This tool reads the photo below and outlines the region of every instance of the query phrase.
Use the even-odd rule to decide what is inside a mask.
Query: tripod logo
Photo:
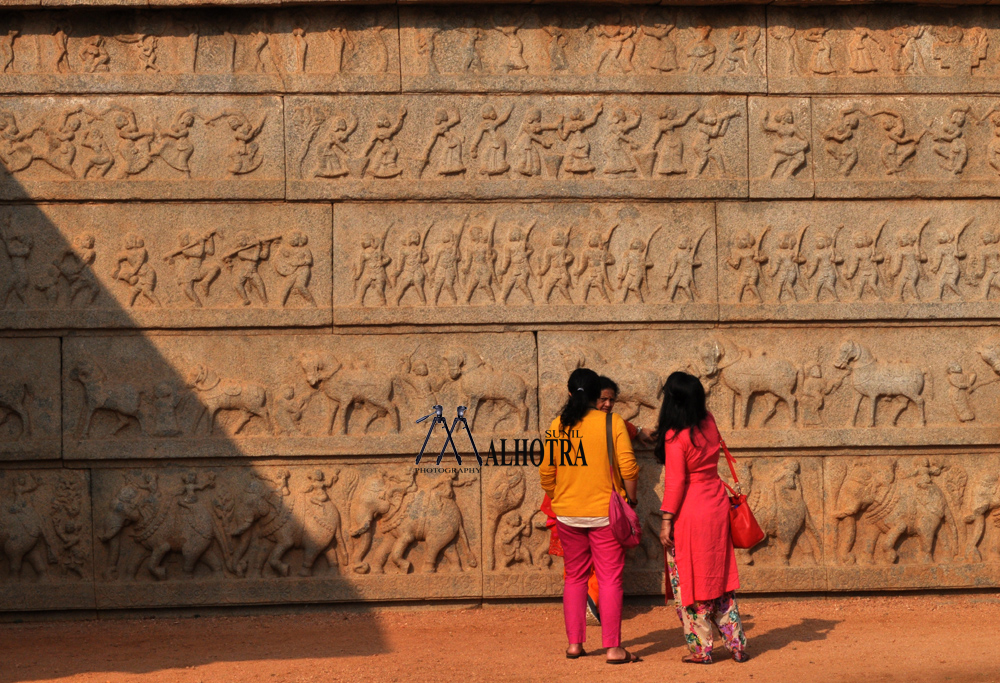
[[[440,424],[446,433],[446,440],[436,460],[436,465],[440,465],[447,448],[450,444],[458,465],[462,465],[462,459],[452,438],[460,426],[463,427],[468,436],[474,453],[480,466],[484,463],[479,453],[470,428],[465,417],[466,406],[457,406],[457,414],[449,428],[446,420],[443,415],[443,408],[440,404],[433,407],[433,412],[415,421],[418,424],[428,419],[433,418],[422,446],[414,464],[419,464],[436,426]]]

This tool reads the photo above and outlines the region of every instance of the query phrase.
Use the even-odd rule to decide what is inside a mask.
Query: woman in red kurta
[[[749,658],[734,592],[740,585],[729,523],[729,505],[727,496],[717,469],[721,438],[713,417],[706,409],[704,389],[697,377],[677,371],[669,376],[664,388],[654,455],[665,467],[661,536],[669,579],[691,654],[683,658],[684,662],[710,664],[712,660],[712,622],[716,624],[735,660],[741,663]]]

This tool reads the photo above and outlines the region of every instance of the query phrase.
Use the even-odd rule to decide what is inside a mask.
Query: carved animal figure
[[[841,345],[837,359],[834,364],[836,368],[850,370],[853,386],[858,395],[852,419],[852,425],[857,426],[858,413],[865,397],[869,400],[870,413],[867,427],[875,427],[877,403],[880,397],[903,398],[900,408],[892,420],[893,426],[911,401],[919,409],[921,425],[926,425],[925,400],[922,395],[925,385],[926,371],[908,364],[890,364],[877,362],[868,348],[849,339]]]
[[[331,405],[328,433],[333,434],[335,425],[339,426],[337,433],[347,435],[349,414],[355,405],[366,405],[376,410],[365,426],[365,430],[378,417],[388,415],[392,417],[394,432],[400,432],[400,420],[398,408],[393,401],[393,380],[391,376],[370,370],[362,360],[353,367],[345,367],[334,355],[315,351],[305,351],[300,357],[300,365],[310,386],[323,392]]]
[[[84,392],[83,403],[76,430],[76,438],[80,439],[89,438],[94,416],[97,411],[102,410],[113,413],[119,421],[111,435],[115,435],[130,424],[129,417],[139,421],[140,400],[140,390],[128,383],[108,383],[104,370],[91,359],[82,357],[70,370],[69,378],[80,383]]]
[[[203,418],[207,417],[207,434],[213,433],[217,413],[223,410],[232,410],[240,413],[240,420],[234,430],[234,434],[238,434],[254,416],[264,419],[268,431],[272,433],[273,427],[268,407],[267,390],[263,385],[235,380],[224,380],[215,372],[203,364],[197,363],[188,374],[187,385],[198,392],[200,408],[191,431],[196,432]]]
[[[788,566],[796,541],[805,533],[809,540],[809,549],[814,561],[818,560],[818,552],[821,547],[819,536],[804,499],[799,475],[800,465],[796,459],[783,459],[769,480],[761,481],[759,475],[749,497],[749,503],[760,526],[768,539],[774,539],[779,549],[779,562]],[[748,472],[752,470],[753,462],[749,461],[746,465]]]
[[[374,539],[376,523],[379,519],[393,516],[400,507],[406,495],[417,490],[415,482],[416,468],[410,467],[400,474],[386,470],[380,471],[377,477],[370,478],[362,485],[356,496],[349,496],[349,506],[347,515],[350,521],[349,534],[354,540],[351,550],[351,562],[353,571],[360,574],[368,574],[371,570],[371,565],[365,561]]]
[[[11,415],[16,415],[21,423],[20,432],[14,440],[32,436],[32,427],[30,406],[32,395],[32,390],[29,384],[25,382],[6,382],[0,381],[0,426],[7,422]],[[0,363],[7,367],[12,367],[0,359]]]
[[[53,550],[56,546],[48,536],[48,530],[33,503],[24,495],[38,487],[37,483],[31,480],[30,475],[20,474],[12,483],[14,496],[13,501],[0,506],[0,547],[8,561],[10,578],[16,581],[20,580],[23,566],[26,561],[40,579],[46,577],[48,565],[57,561]]]
[[[996,458],[989,458],[982,471],[983,475],[967,489],[962,515],[965,533],[965,559],[970,562],[981,562],[983,558],[979,548],[985,532],[986,518],[1000,508],[1000,472]]]
[[[720,383],[733,393],[730,416],[733,427],[748,427],[751,400],[757,395],[770,395],[768,410],[761,423],[761,427],[776,413],[778,401],[784,401],[790,412],[792,424],[797,423],[797,400],[794,393],[797,383],[797,371],[788,361],[770,358],[764,354],[754,357],[751,352],[712,340],[700,347],[700,355],[705,367],[704,371],[706,376]]]
[[[524,502],[526,487],[523,471],[517,467],[512,467],[493,477],[484,496],[484,522],[483,533],[486,541],[483,545],[484,553],[484,565],[486,570],[493,570],[495,566],[495,539],[499,522],[503,515],[518,508]]]
[[[483,402],[491,401],[500,404],[505,404],[511,409],[494,422],[493,428],[513,412],[517,413],[519,429],[527,430],[531,421],[532,409],[528,401],[528,386],[522,377],[514,373],[497,371],[491,367],[475,352],[459,348],[454,348],[445,353],[443,357],[448,367],[448,374],[451,380],[459,382],[462,395],[469,396],[470,428],[474,428],[479,409]]]

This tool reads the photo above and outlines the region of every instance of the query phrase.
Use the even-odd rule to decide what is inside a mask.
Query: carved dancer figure
[[[886,175],[893,175],[903,170],[904,164],[914,156],[920,141],[927,132],[927,129],[915,136],[907,134],[903,117],[897,112],[889,110],[872,113],[871,117],[883,117],[878,121],[888,140],[880,147],[880,158],[884,166]]]
[[[244,306],[251,306],[250,292],[255,291],[262,304],[266,305],[268,301],[265,284],[259,272],[259,263],[270,258],[272,243],[281,240],[280,236],[262,240],[256,239],[247,232],[242,231],[236,235],[236,248],[221,259],[234,273],[234,287]]]
[[[892,277],[897,281],[894,290],[894,298],[900,301],[905,301],[907,290],[915,301],[921,301],[918,289],[919,280],[921,275],[921,263],[926,263],[928,258],[921,248],[920,243],[923,230],[929,223],[931,219],[925,219],[917,233],[905,232],[901,233],[898,239],[898,248],[892,256],[895,266],[892,270]]]
[[[957,297],[963,298],[957,286],[961,275],[961,261],[967,257],[967,253],[960,248],[960,240],[962,235],[975,219],[968,219],[956,233],[945,230],[941,230],[938,235],[938,244],[937,257],[930,269],[932,273],[936,274],[940,273],[937,290],[938,299],[943,301],[945,290],[948,290]]]
[[[558,131],[559,136],[566,144],[566,156],[562,167],[566,172],[577,175],[589,174],[596,169],[590,158],[590,143],[584,131],[594,125],[603,110],[603,99],[597,105],[589,118],[585,118],[583,111],[578,107],[572,107],[568,120],[564,120]]]
[[[458,277],[458,268],[462,257],[460,249],[461,237],[468,219],[467,215],[456,233],[446,229],[442,242],[435,253],[430,267],[433,281],[433,299],[434,305],[438,305],[441,292],[445,289],[450,294],[454,303],[458,304],[458,298],[455,288]]]
[[[68,42],[69,38],[68,34],[72,29],[67,24],[65,31],[62,26],[57,25],[52,36],[52,40],[55,57],[53,72],[58,73],[71,73],[72,69],[69,63],[68,52]]]
[[[818,303],[824,291],[831,295],[835,301],[839,301],[837,290],[838,271],[837,266],[844,263],[844,258],[837,255],[836,250],[837,237],[844,226],[840,225],[832,237],[826,234],[820,233],[817,238],[814,256],[807,277],[811,279],[815,278],[813,285],[813,300]]]
[[[577,282],[582,282],[583,290],[583,303],[588,303],[591,289],[596,289],[606,303],[612,303],[608,293],[609,289],[613,290],[607,271],[608,267],[616,263],[614,256],[610,252],[609,247],[611,238],[619,224],[614,224],[605,236],[596,230],[591,234],[588,241],[588,247],[582,252],[575,275]]]
[[[684,292],[689,302],[695,302],[697,298],[697,290],[694,275],[694,269],[703,265],[697,258],[697,252],[701,241],[708,231],[707,229],[694,241],[687,235],[682,236],[676,247],[671,255],[667,273],[667,280],[665,286],[670,301],[675,302],[678,292]]]
[[[846,177],[850,175],[858,160],[858,150],[854,140],[854,135],[860,124],[859,112],[857,108],[850,107],[841,110],[840,119],[836,121],[822,134],[827,143],[825,147],[826,153],[838,162],[837,172]]]
[[[437,63],[437,37],[441,30],[436,27],[429,27],[417,32],[417,53],[425,57],[427,62],[428,73],[432,74],[436,74],[440,73],[439,67]]]
[[[189,161],[194,152],[194,146],[190,140],[190,131],[195,121],[196,114],[191,110],[182,110],[176,114],[169,128],[157,130],[156,137],[160,145],[151,152],[169,166],[184,173],[187,178],[191,177]]]
[[[799,278],[799,268],[808,261],[800,255],[801,247],[805,232],[808,227],[808,223],[801,230],[798,236],[786,232],[780,236],[771,274],[777,291],[777,300],[779,304],[789,300],[798,302],[798,296],[795,288]]]
[[[900,75],[906,75],[910,74],[921,75],[926,74],[926,69],[922,54],[916,42],[922,37],[925,31],[925,27],[903,25],[890,30],[893,45],[890,54],[891,68]]]
[[[639,26],[640,36],[648,36],[656,41],[657,46],[654,56],[650,59],[649,68],[662,73],[669,73],[678,70],[677,47],[670,35],[675,29],[676,25],[664,19],[660,21],[653,21],[647,25]]]
[[[523,27],[524,16],[518,13],[505,13],[496,17],[496,28],[504,36],[506,52],[501,67],[505,73],[516,72],[527,72],[529,67],[523,56],[523,43],[517,32]]]
[[[422,305],[426,305],[426,297],[424,289],[426,279],[425,264],[430,260],[425,250],[426,239],[434,223],[432,220],[425,230],[422,238],[417,230],[412,230],[407,234],[396,261],[396,268],[391,281],[393,286],[396,290],[396,306],[400,305],[402,299],[411,287],[415,290]]]
[[[659,111],[657,126],[657,131],[647,149],[656,154],[657,158],[655,172],[660,175],[686,174],[688,170],[684,164],[684,142],[680,130],[698,110],[694,109],[684,114],[679,113],[675,107],[665,106]],[[662,149],[656,150],[662,138]]]
[[[878,241],[887,221],[882,221],[873,239],[869,234],[862,232],[857,233],[855,237],[854,248],[849,254],[846,260],[844,276],[848,281],[855,280],[855,301],[861,301],[866,291],[870,291],[877,299],[881,299],[879,288],[880,279],[878,266],[885,261],[885,256],[878,251]]]
[[[337,74],[341,73],[343,69],[345,61],[345,49],[353,52],[355,49],[355,44],[348,30],[341,25],[329,28],[326,32],[331,48],[331,58],[326,62],[332,73]]]
[[[775,180],[775,175],[781,170],[777,180],[782,181],[790,180],[799,169],[806,165],[806,152],[809,148],[809,142],[797,128],[793,111],[789,106],[778,109],[772,116],[772,111],[765,109],[762,114],[761,125],[764,131],[775,134],[777,138],[772,147],[772,153],[768,164],[767,177]]]
[[[638,149],[638,146],[628,133],[638,127],[641,121],[641,114],[637,109],[627,113],[623,108],[616,108],[612,113],[605,144],[606,162],[602,173],[610,175],[634,174],[637,170],[633,152]]]
[[[462,27],[457,28],[461,38],[458,49],[462,71],[466,73],[483,73],[484,67],[480,42],[486,38],[486,32],[474,24],[474,19],[470,16]]]
[[[292,29],[292,37],[294,57],[294,68],[297,73],[305,73],[306,67],[306,61],[309,47],[305,29],[301,26],[297,26]]]
[[[658,227],[645,242],[638,238],[634,239],[622,257],[622,264],[617,279],[619,284],[620,298],[620,303],[626,303],[629,293],[634,293],[641,303],[644,303],[643,285],[647,286],[648,276],[647,271],[656,265],[648,257],[648,250],[653,238],[662,226]]]
[[[95,239],[90,233],[82,233],[74,238],[70,249],[66,249],[59,258],[53,261],[53,265],[58,269],[61,276],[65,278],[69,285],[69,302],[73,302],[80,293],[84,294],[81,298],[85,305],[93,304],[99,293],[100,289],[92,269],[96,260]]]
[[[769,30],[771,37],[775,39],[775,55],[780,51],[777,48],[778,45],[783,45],[783,49],[779,52],[783,54],[783,70],[786,77],[797,77],[802,75],[798,65],[799,60],[798,47],[795,37],[796,29],[790,26],[775,25],[770,27]]]
[[[155,292],[157,281],[157,273],[148,263],[148,252],[145,247],[143,238],[134,233],[127,233],[124,242],[124,249],[115,256],[115,266],[111,276],[115,280],[119,280],[127,284],[131,289],[129,300],[129,307],[133,306],[140,295],[156,307],[162,306]]]
[[[82,125],[80,115],[84,109],[79,108],[63,111],[55,120],[45,120],[29,133],[24,135],[22,139],[28,139],[37,132],[43,136],[45,144],[41,150],[32,150],[30,144],[26,145],[30,160],[38,159],[43,161],[54,169],[73,179],[77,178],[73,165],[77,151],[75,144],[76,136]]]
[[[369,289],[373,289],[378,297],[381,305],[386,306],[385,288],[388,278],[386,267],[393,261],[384,251],[385,240],[393,224],[389,225],[380,242],[374,235],[368,234],[364,235],[361,242],[362,250],[355,265],[352,276],[357,294],[355,305],[363,308],[366,295]]]
[[[692,137],[691,147],[697,159],[693,176],[698,177],[708,168],[710,163],[714,163],[720,177],[725,176],[726,172],[723,156],[715,147],[714,141],[723,138],[728,131],[731,120],[741,115],[736,111],[717,113],[713,108],[704,108],[697,114],[695,131]]]
[[[30,283],[30,277],[27,263],[34,244],[32,237],[28,235],[9,234],[6,230],[0,229],[0,240],[3,244],[10,263],[10,274],[3,288],[3,295],[2,306],[6,307],[12,294],[20,301],[22,305],[27,304],[27,295]],[[9,218],[6,222],[6,228],[10,228]]]
[[[745,295],[749,293],[755,298],[757,303],[763,303],[758,287],[761,271],[761,266],[768,261],[768,257],[760,252],[764,237],[769,229],[769,225],[762,232],[759,238],[755,238],[750,232],[744,231],[739,234],[732,243],[729,256],[726,261],[727,265],[739,274],[739,281],[737,285],[737,301],[742,303]]]
[[[139,42],[139,51],[140,61],[143,72],[149,72],[158,73],[160,69],[157,63],[158,37],[151,35],[143,35]]]
[[[513,110],[512,103],[504,114],[499,116],[493,104],[485,104],[482,109],[481,114],[482,120],[473,139],[470,151],[471,159],[479,159],[481,142],[483,151],[479,174],[490,177],[504,174],[511,168],[506,159],[507,147],[507,141],[503,134],[499,132],[499,128],[507,122]]]
[[[105,39],[99,35],[93,35],[85,40],[78,53],[85,73],[105,73],[109,72],[110,57],[105,46]]]
[[[564,29],[563,29],[558,15],[552,15],[548,22],[541,27],[548,37],[547,51],[549,60],[549,67],[554,72],[565,71],[569,69],[569,61],[566,52],[566,48],[569,42]]]
[[[117,170],[117,179],[123,179],[142,172],[152,164],[154,160],[151,144],[155,136],[155,131],[141,129],[138,125],[135,114],[131,109],[115,106],[97,118],[104,119],[108,114],[112,114],[111,121],[119,139],[115,147]]]
[[[13,114],[7,111],[0,111],[0,162],[8,173],[15,173],[29,167],[35,158],[35,154],[31,144],[27,141],[36,131],[38,127],[25,132],[21,131]]]
[[[221,267],[215,263],[205,264],[206,258],[215,254],[215,239],[216,231],[213,230],[202,237],[196,239],[190,231],[183,231],[179,237],[179,248],[164,258],[172,266],[177,259],[181,259],[177,272],[177,283],[187,297],[196,307],[200,308],[204,305],[195,288],[195,283],[199,284],[203,297],[209,297],[211,285],[221,273]]]
[[[257,73],[277,73],[280,71],[271,46],[271,41],[269,36],[266,32],[260,31],[250,33],[251,42],[250,53],[253,59],[253,70]]]
[[[495,216],[490,222],[488,229],[474,225],[470,230],[469,236],[471,244],[465,257],[465,265],[462,271],[466,284],[465,304],[469,304],[476,291],[482,289],[488,296],[491,303],[496,303],[496,298],[493,285],[496,280],[495,266],[498,255],[495,249],[493,240],[496,222]]]
[[[814,43],[813,51],[809,63],[810,70],[815,74],[826,75],[838,72],[833,65],[831,57],[832,53],[832,47],[829,40],[826,36],[828,29],[824,27],[816,27],[818,28],[807,29],[803,34],[803,38],[808,41]]]
[[[562,293],[569,303],[574,303],[570,288],[572,284],[571,273],[569,267],[573,262],[575,258],[572,252],[568,247],[572,229],[564,233],[558,230],[553,234],[551,246],[546,249],[541,266],[538,270],[539,286],[542,290],[545,302],[549,304],[553,290],[557,290]],[[545,275],[549,275],[551,270],[551,275],[546,279]]]
[[[545,131],[558,131],[563,124],[563,116],[554,123],[547,124],[543,123],[541,110],[537,108],[531,108],[527,112],[519,130],[518,136],[515,142],[515,170],[523,176],[532,177],[540,176],[542,167],[540,149],[550,149],[553,143],[544,136]]]
[[[336,178],[348,175],[350,171],[345,161],[350,157],[346,144],[358,124],[357,118],[351,113],[344,116],[336,116],[326,138],[319,144],[317,159],[317,166],[313,177]]]
[[[505,305],[515,286],[528,299],[529,303],[534,304],[534,299],[529,288],[529,278],[533,275],[530,258],[534,250],[529,246],[528,241],[536,222],[532,222],[523,232],[521,228],[515,227],[511,230],[501,263],[498,272],[503,286],[502,295],[502,300]],[[505,277],[507,282],[502,282]]]
[[[263,157],[260,153],[259,146],[254,139],[260,134],[268,116],[264,113],[255,127],[246,115],[236,110],[223,110],[220,114],[205,121],[206,125],[210,125],[221,119],[225,119],[233,135],[233,140],[228,149],[227,154],[230,160],[228,170],[231,175],[245,175],[257,170],[263,161]]]
[[[709,39],[712,31],[712,26],[704,25],[694,28],[697,37],[688,46],[686,54],[689,60],[688,71],[692,74],[708,72],[715,62],[717,49]]]
[[[847,48],[849,59],[848,69],[853,73],[864,74],[879,71],[873,58],[872,45],[885,54],[885,48],[876,40],[872,31],[863,26],[855,26]]]
[[[273,264],[275,270],[281,277],[285,278],[285,285],[281,299],[282,306],[286,306],[290,295],[294,292],[298,294],[313,308],[317,305],[309,289],[312,269],[314,264],[313,255],[308,245],[308,236],[303,232],[296,230],[290,233],[287,239],[283,239]]]
[[[840,387],[847,374],[843,374],[838,378],[824,379],[822,367],[818,364],[813,364],[805,371],[799,393],[799,402],[802,412],[802,422],[804,426],[823,426],[825,422],[822,412],[825,406],[825,397]]]
[[[386,112],[380,112],[375,123],[375,128],[369,141],[362,155],[368,159],[367,169],[371,175],[377,178],[391,178],[401,175],[402,169],[397,165],[398,151],[392,139],[402,128],[407,112],[406,107],[400,107],[397,120],[394,125]]]
[[[591,21],[587,29],[593,28],[595,34],[602,39],[603,44],[595,66],[595,73],[600,74],[603,67],[608,64],[616,65],[623,72],[628,73],[633,71],[632,59],[636,48],[635,39],[637,28],[626,24],[624,18],[620,12],[610,12],[605,16],[603,24],[596,25]]]
[[[443,141],[444,148],[440,153],[436,171],[440,175],[444,176],[460,174],[465,172],[466,168],[463,162],[462,147],[464,137],[453,130],[461,120],[461,116],[457,109],[451,111],[439,107],[434,114],[434,126],[429,140],[420,159],[424,168],[428,165],[439,140]]]
[[[1000,291],[1000,237],[997,233],[990,230],[984,230],[981,236],[983,247],[973,261],[974,273],[969,276],[980,282],[980,299],[987,302],[994,287]]]
[[[13,71],[13,63],[15,58],[14,45],[14,40],[20,35],[20,31],[16,29],[8,29],[5,35],[0,33],[0,73],[7,73]]]
[[[81,178],[88,178],[90,171],[96,169],[98,173],[97,177],[104,178],[115,162],[113,151],[108,146],[102,132],[99,128],[91,127],[85,132],[81,145],[91,150]]]
[[[749,59],[748,50],[751,44],[748,29],[741,26],[734,26],[727,31],[727,47],[719,72],[749,74]]]
[[[954,176],[961,174],[968,160],[968,147],[963,137],[964,127],[970,107],[967,104],[949,107],[946,121],[942,122],[938,131],[931,134],[936,143],[932,147],[934,153],[940,157],[939,162],[940,167],[948,171]]]

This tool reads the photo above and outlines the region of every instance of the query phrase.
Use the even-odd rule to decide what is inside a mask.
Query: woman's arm
[[[625,422],[620,416],[612,413],[612,432],[618,465],[628,499],[632,502],[636,501],[639,470],[634,454],[631,441]]]

